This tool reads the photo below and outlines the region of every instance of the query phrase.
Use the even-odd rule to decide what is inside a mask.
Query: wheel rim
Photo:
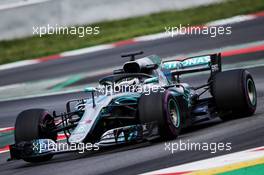
[[[180,116],[179,112],[178,107],[174,99],[170,99],[168,104],[169,114],[173,124],[175,127],[179,127],[180,123]]]
[[[254,105],[256,104],[256,92],[254,84],[252,80],[250,79],[248,79],[247,84],[247,90],[249,99],[251,104]]]

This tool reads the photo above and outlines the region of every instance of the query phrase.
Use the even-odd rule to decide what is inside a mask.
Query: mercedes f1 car
[[[136,52],[123,55],[121,57],[129,57],[130,61],[125,62],[122,68],[114,71],[112,75],[107,76],[99,81],[100,87],[89,87],[84,90],[91,96],[87,98],[68,101],[66,104],[66,111],[58,115],[55,111],[51,114],[44,109],[29,109],[22,112],[18,115],[15,125],[15,143],[10,146],[10,150],[11,160],[16,159],[22,159],[29,162],[36,162],[45,161],[51,159],[54,154],[62,153],[73,150],[59,148],[51,149],[48,143],[52,143],[53,147],[58,144],[57,137],[58,133],[64,133],[67,145],[90,143],[93,151],[104,147],[125,144],[137,143],[142,141],[146,141],[175,139],[180,133],[182,129],[197,123],[217,117],[226,120],[253,115],[256,109],[257,103],[257,95],[255,85],[251,74],[246,70],[231,70],[222,72],[221,59],[221,53],[215,54],[192,57],[180,60],[176,60],[162,61],[160,57],[153,55],[137,59],[135,57],[143,52]],[[194,73],[204,71],[208,71],[209,78],[204,84],[194,87],[181,81],[180,77],[184,74]]]

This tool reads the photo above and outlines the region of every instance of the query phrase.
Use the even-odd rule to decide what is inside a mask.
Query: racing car
[[[145,141],[167,140],[174,139],[180,134],[182,129],[204,121],[219,117],[224,121],[253,115],[256,109],[257,103],[257,93],[252,75],[246,70],[240,69],[236,70],[222,71],[221,57],[221,53],[191,57],[178,60],[169,60],[163,61],[158,55],[152,55],[138,59],[135,57],[144,53],[142,51],[121,55],[130,60],[124,63],[121,69],[114,70],[112,74],[101,79],[98,87],[88,87],[83,91],[87,92],[87,97],[82,99],[71,100],[66,103],[66,112],[58,114],[55,110],[51,113],[44,109],[28,109],[20,113],[17,118],[15,124],[15,143],[10,146],[10,160],[18,159],[22,159],[28,162],[38,162],[50,160],[56,154],[67,152],[73,150],[59,148],[51,149],[49,143],[55,145],[59,143],[57,139],[58,133],[63,133],[66,138],[66,144],[71,145],[73,144],[92,143],[92,150],[117,145],[132,144]],[[204,83],[195,87],[181,81],[181,77],[186,74],[193,74],[208,71],[208,80]]]

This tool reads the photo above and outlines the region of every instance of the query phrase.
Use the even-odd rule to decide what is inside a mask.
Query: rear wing
[[[175,76],[176,75],[178,76],[182,74],[192,73],[196,72],[207,71],[211,70],[211,75],[213,75],[218,72],[221,72],[222,70],[221,59],[221,53],[216,53],[218,54],[205,55],[192,57],[186,58],[182,60],[176,60],[164,61],[162,66],[164,69],[168,69],[172,72],[170,73]]]

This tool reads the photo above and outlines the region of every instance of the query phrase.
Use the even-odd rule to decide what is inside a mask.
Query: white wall
[[[90,24],[96,22],[131,17],[169,10],[176,10],[218,2],[223,0],[9,0],[11,3],[7,3],[8,0],[4,0],[2,4],[0,2],[0,39],[9,39],[18,37],[31,36],[33,31],[32,26],[44,26],[48,24],[53,25],[57,24],[60,25],[71,25]]]

